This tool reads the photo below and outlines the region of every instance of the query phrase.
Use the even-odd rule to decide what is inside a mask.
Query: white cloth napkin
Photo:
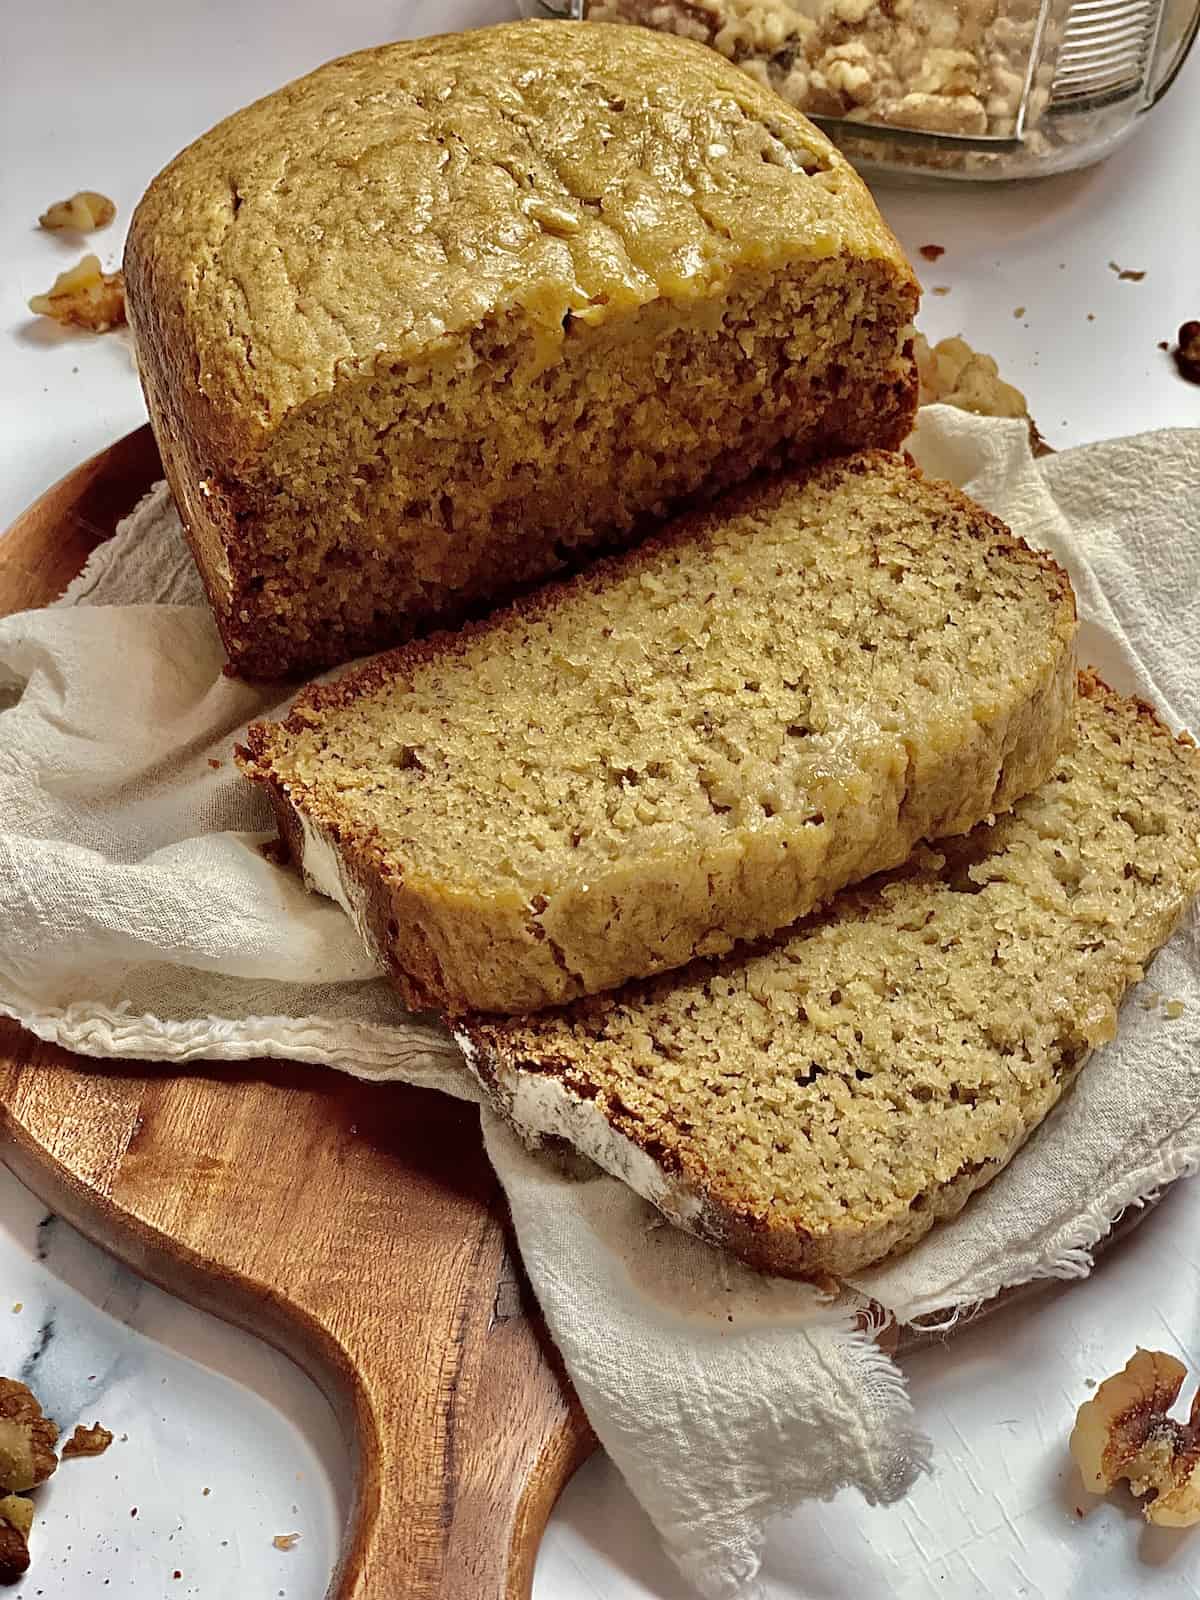
[[[168,496],[160,487],[126,520],[56,607],[0,621],[0,1005],[36,1034],[83,1053],[174,1062],[275,1056],[322,1062],[365,1077],[406,1079],[473,1099],[478,1093],[444,1032],[402,1012],[340,911],[263,857],[269,809],[237,774],[229,752],[248,719],[274,709],[284,696],[223,677],[221,650]],[[745,1592],[758,1568],[764,1521],[806,1497],[827,1498],[852,1484],[871,1500],[897,1499],[927,1462],[900,1371],[876,1344],[853,1293],[825,1304],[811,1288],[751,1274],[725,1255],[663,1225],[647,1204],[585,1163],[534,1157],[484,1108],[484,1136],[509,1198],[524,1263],[597,1433],[699,1592],[715,1596]],[[857,1289],[901,1321],[953,1317],[1007,1287],[1039,1277],[1081,1275],[1114,1216],[1200,1160],[1200,936],[1194,918],[1175,938],[1124,1011],[1119,1040],[1096,1055],[1070,1096],[1002,1176],[906,1257],[861,1276]],[[912,448],[928,471],[953,479],[1070,568],[1085,620],[1080,649],[1119,689],[1143,692],[1176,724],[1200,724],[1200,503],[1200,432],[1166,432],[1072,451],[1035,464],[1022,424],[987,421],[935,406],[924,413]],[[1153,993],[1185,1002],[1174,1018]]]

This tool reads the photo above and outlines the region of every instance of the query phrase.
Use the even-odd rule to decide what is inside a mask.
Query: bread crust
[[[565,564],[555,527],[537,523],[538,507],[557,486],[547,474],[524,493],[530,541],[489,535],[457,505],[455,481],[431,481],[406,510],[371,485],[380,463],[364,455],[361,489],[333,491],[336,405],[376,372],[402,368],[401,398],[429,385],[428,365],[469,361],[480,330],[511,328],[513,347],[531,337],[550,363],[565,360],[562,328],[574,315],[581,338],[605,317],[632,325],[646,308],[676,306],[683,322],[703,323],[720,297],[757,272],[785,276],[829,257],[851,272],[869,265],[882,288],[860,323],[891,338],[869,394],[799,403],[753,445],[730,419],[727,450],[670,493],[673,507],[762,467],[860,445],[898,446],[911,425],[918,396],[911,327],[920,291],[910,268],[854,170],[806,120],[707,49],[633,28],[531,22],[384,46],[333,62],[228,119],[181,154],[153,183],[134,215],[124,261],[130,313],[145,396],[169,482],[234,672],[271,679],[334,664],[466,614]],[[661,139],[656,96],[664,82],[697,107],[718,99],[795,157],[796,208],[818,243],[767,237],[774,224],[761,204],[741,241],[708,224],[721,269],[706,289],[676,282],[679,247],[647,244],[620,267],[600,266],[587,307],[563,266],[553,205],[536,187],[517,202],[487,156],[474,153],[450,202],[422,167],[432,139],[462,149],[429,111],[443,85],[461,83],[493,141],[510,131],[512,84],[527,70],[552,74],[575,63],[581,83],[646,97],[648,123]],[[566,542],[577,553],[634,540],[666,509],[645,496],[583,517]],[[360,564],[378,605],[353,612],[322,586],[332,568],[304,552],[337,521],[336,563]],[[343,165],[382,163],[380,181],[342,193],[328,150],[347,139]],[[397,282],[371,292],[374,237],[392,237]],[[358,216],[396,181],[408,202],[364,228]],[[573,178],[584,228],[600,228],[592,174]],[[514,261],[533,263],[505,274],[493,266],[515,229]],[[372,135],[371,105],[392,96],[394,117]],[[624,227],[618,187],[604,200],[604,217]],[[646,394],[653,392],[652,334],[646,334]],[[550,152],[564,172],[572,162],[570,142]],[[445,559],[449,575],[426,582],[423,573]],[[405,476],[405,461],[385,459],[385,474]],[[380,439],[389,433],[388,414],[370,418]],[[604,233],[586,260],[607,261]],[[476,542],[475,568],[457,570]],[[277,284],[274,262],[287,258],[287,271]],[[617,465],[622,439],[606,444]]]

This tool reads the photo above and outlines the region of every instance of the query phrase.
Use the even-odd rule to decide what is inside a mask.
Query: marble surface
[[[31,1570],[14,1595],[73,1600],[111,1590],[114,1594],[234,1597],[282,1596],[305,1600],[325,1594],[349,1503],[347,1463],[340,1430],[324,1398],[286,1358],[247,1335],[172,1298],[101,1253],[43,1207],[6,1169],[0,1168],[0,1373],[28,1382],[67,1438],[76,1424],[99,1421],[116,1435],[101,1457],[66,1460],[36,1496]],[[293,1549],[281,1552],[272,1541],[291,1532],[301,1534]]]
[[[98,1418],[119,1436],[103,1458],[68,1462],[40,1495],[32,1568],[17,1597],[210,1596],[217,1600],[314,1600],[325,1592],[347,1503],[344,1445],[324,1400],[290,1363],[254,1340],[144,1284],[77,1237],[0,1168],[0,1373],[28,1374],[64,1429]],[[1084,1499],[1063,1448],[1073,1413],[1091,1381],[1122,1365],[1138,1341],[1174,1351],[1200,1371],[1200,1185],[1184,1183],[1082,1283],[1055,1285],[903,1360],[918,1413],[934,1440],[936,1469],[898,1509],[867,1508],[857,1497],[803,1509],[774,1531],[763,1584],[768,1600],[922,1600],[1010,1595],[1169,1600],[1200,1594],[1200,1539],[1147,1530],[1128,1496],[1101,1505]],[[73,464],[145,420],[129,353],[119,337],[69,336],[27,317],[25,301],[79,254],[78,242],[47,237],[32,225],[47,202],[80,186],[103,188],[119,203],[119,222],[94,241],[107,266],[119,259],[125,221],[146,182],[172,153],[226,112],[324,59],[391,36],[467,26],[510,13],[505,0],[340,0],[213,0],[203,8],[119,0],[97,7],[70,0],[5,6],[0,73],[0,215],[5,261],[0,297],[0,527]],[[1015,188],[880,189],[882,207],[908,249],[937,242],[947,253],[921,273],[930,289],[920,321],[933,338],[963,331],[1025,389],[1045,435],[1060,446],[1161,425],[1200,425],[1200,391],[1181,382],[1156,344],[1200,311],[1200,209],[1191,203],[1200,156],[1200,51],[1167,101],[1128,148],[1094,171]],[[554,1515],[537,1564],[534,1600],[686,1600],[686,1591],[609,1462],[597,1457],[576,1476]],[[1147,271],[1142,283],[1118,280],[1112,261]],[[276,1551],[274,1535],[300,1532],[293,1551]]]

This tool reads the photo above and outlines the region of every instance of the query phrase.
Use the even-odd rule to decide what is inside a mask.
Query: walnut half
[[[63,325],[76,326],[101,334],[126,322],[124,281],[122,272],[104,273],[99,259],[95,254],[86,256],[74,267],[59,275],[51,289],[30,299],[28,308],[36,314],[48,316]]]
[[[1106,1494],[1121,1478],[1128,1479],[1133,1494],[1139,1498],[1154,1490],[1154,1498],[1143,1507],[1147,1520],[1160,1526],[1185,1527],[1200,1523],[1200,1392],[1194,1397],[1188,1422],[1180,1424],[1166,1415],[1178,1397],[1187,1371],[1181,1362],[1168,1354],[1139,1348],[1122,1372],[1104,1380],[1093,1397],[1079,1408],[1069,1447],[1087,1488],[1096,1495]]]
[[[19,1580],[28,1569],[30,1562],[28,1543],[33,1517],[33,1503],[28,1499],[15,1495],[0,1496],[0,1583],[10,1584]]]
[[[0,1378],[0,1493],[24,1492],[42,1482],[54,1472],[58,1464],[55,1451],[58,1435],[57,1424],[44,1416],[39,1402],[26,1385],[10,1378]]]

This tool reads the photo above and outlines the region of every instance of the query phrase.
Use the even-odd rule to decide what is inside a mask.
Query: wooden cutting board
[[[267,1061],[188,1072],[72,1057],[0,1018],[0,1155],[37,1195],[96,1242],[165,1288],[281,1347],[320,1384],[345,1427],[355,1473],[353,1509],[329,1595],[337,1600],[515,1600],[529,1595],[537,1544],[560,1488],[596,1443],[509,1254],[503,1196],[482,1147],[475,1107],[402,1085],[368,1085],[331,1071]],[[0,540],[0,616],[53,600],[162,471],[150,431],[145,427],[85,463],[44,495]]]

